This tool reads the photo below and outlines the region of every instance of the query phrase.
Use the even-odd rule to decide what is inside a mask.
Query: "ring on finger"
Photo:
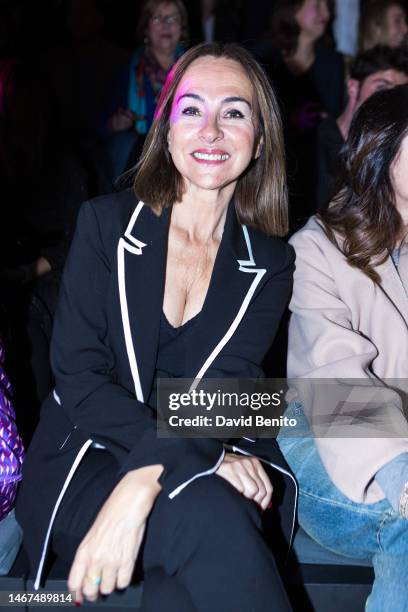
[[[87,579],[94,584],[98,586],[101,584],[102,580],[101,576],[91,576],[87,575]]]

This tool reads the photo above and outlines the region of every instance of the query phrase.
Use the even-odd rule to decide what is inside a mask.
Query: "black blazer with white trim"
[[[122,473],[150,464],[163,464],[164,471],[160,479],[164,494],[174,497],[194,479],[215,472],[224,457],[222,441],[214,439],[178,439],[157,438],[155,413],[145,402],[149,396],[154,378],[164,289],[168,232],[170,213],[168,208],[159,216],[135,198],[131,190],[86,202],[80,211],[76,232],[65,268],[50,354],[57,387],[43,406],[40,422],[28,451],[17,506],[17,517],[25,532],[25,545],[38,588],[54,519],[68,484],[87,449],[94,443],[102,445],[117,458]],[[204,306],[194,327],[192,340],[188,349],[186,378],[219,377],[241,377],[256,378],[262,375],[260,364],[272,342],[282,314],[290,296],[294,263],[293,249],[281,241],[239,224],[231,202]],[[252,442],[244,440],[237,444],[242,451],[261,456],[291,478],[274,440]]]

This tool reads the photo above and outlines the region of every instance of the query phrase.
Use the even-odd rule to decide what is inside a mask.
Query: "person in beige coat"
[[[288,378],[297,379],[298,398],[287,409],[298,421],[297,431],[280,433],[279,444],[300,485],[299,522],[308,534],[322,545],[338,553],[372,561],[376,579],[366,605],[366,612],[408,611],[408,422],[404,411],[408,377],[408,85],[375,94],[361,106],[353,121],[344,151],[342,187],[327,211],[313,217],[291,240],[296,252],[296,265],[289,331]]]

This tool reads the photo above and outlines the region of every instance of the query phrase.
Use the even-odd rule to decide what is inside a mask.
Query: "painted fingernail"
[[[271,509],[272,507],[272,502],[269,502],[268,506],[267,504],[267,509]]]
[[[75,606],[77,607],[81,606],[81,602],[79,601],[75,601]]]

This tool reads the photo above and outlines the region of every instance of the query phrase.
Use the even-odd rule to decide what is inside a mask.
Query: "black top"
[[[178,327],[173,327],[169,322],[163,310],[161,314],[160,325],[158,352],[156,368],[152,389],[148,402],[153,409],[156,409],[157,403],[157,380],[161,378],[182,378],[186,376],[187,366],[186,362],[189,344],[192,340],[192,331],[196,322],[200,315],[199,313]]]
[[[320,125],[318,129],[318,176],[317,199],[318,209],[326,209],[331,199],[335,194],[335,190],[336,178],[338,174],[340,165],[340,153],[344,140],[336,121],[332,116],[328,116]]]

